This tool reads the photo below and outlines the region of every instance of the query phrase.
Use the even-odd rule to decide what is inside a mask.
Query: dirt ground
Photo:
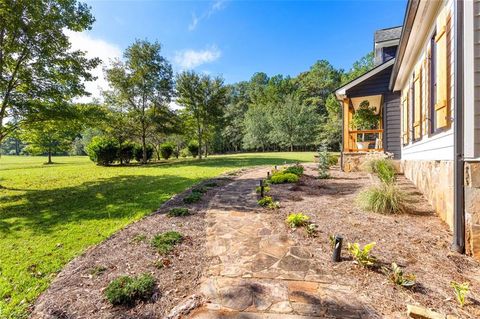
[[[314,165],[306,166],[305,174],[298,184],[273,185],[269,195],[280,201],[281,209],[271,213],[271,225],[283,231],[301,244],[310,248],[321,263],[323,271],[329,273],[343,283],[350,285],[361,299],[385,318],[400,318],[406,316],[406,304],[413,304],[427,307],[445,314],[452,314],[462,318],[480,318],[480,264],[469,257],[455,253],[449,250],[452,235],[447,226],[436,216],[428,202],[414,186],[402,176],[398,176],[398,184],[402,190],[408,194],[408,208],[406,214],[394,215],[386,215],[364,212],[355,205],[355,197],[361,189],[374,183],[367,173],[343,173],[338,168],[331,171],[331,178],[323,180],[316,178],[317,172]],[[357,242],[364,245],[371,242],[377,242],[373,252],[381,265],[389,266],[393,261],[405,268],[407,273],[414,273],[418,279],[415,289],[408,289],[396,286],[389,282],[380,269],[369,270],[361,268],[353,263],[346,249],[347,242]],[[285,226],[284,220],[291,212],[302,212],[311,217],[310,221],[318,225],[318,235],[313,238],[307,236],[303,228],[292,230]],[[464,308],[458,306],[449,283],[453,281],[470,283],[470,293]],[[334,234],[343,235],[344,247],[342,253],[343,261],[337,264],[331,261],[332,250],[328,236]]]
[[[218,187],[209,189],[200,202],[186,206],[181,199],[190,192],[186,191],[164,204],[158,212],[142,219],[118,232],[101,244],[90,249],[67,265],[53,282],[47,291],[40,296],[34,307],[31,318],[148,318],[163,318],[177,304],[196,290],[205,268],[209,261],[205,249],[205,214],[210,198],[214,196]],[[151,301],[137,303],[134,307],[112,307],[105,298],[104,291],[112,279],[124,275],[137,275],[150,272],[157,280],[157,291]],[[151,246],[150,241],[154,235],[175,229],[186,237],[168,256],[162,256]],[[172,207],[188,207],[192,215],[185,217],[167,217],[165,213]],[[210,181],[215,182],[220,186],[228,182],[228,177]],[[166,266],[160,269],[156,265],[159,261]]]

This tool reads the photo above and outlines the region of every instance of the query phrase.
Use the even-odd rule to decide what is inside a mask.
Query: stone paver
[[[308,249],[297,245],[288,237],[275,232],[269,224],[269,216],[261,212],[257,204],[255,189],[260,178],[266,176],[266,169],[258,169],[246,173],[220,190],[212,200],[207,213],[207,250],[213,261],[202,284],[201,292],[207,301],[203,307],[190,314],[190,318],[202,319],[225,318],[277,319],[326,318],[366,318],[364,308],[349,292],[349,288],[335,284],[334,279],[322,272],[319,268]]]

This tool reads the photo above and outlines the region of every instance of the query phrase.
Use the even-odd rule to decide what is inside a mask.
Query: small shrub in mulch
[[[391,266],[391,268],[383,267],[382,268],[383,273],[386,275],[390,282],[394,283],[393,284],[407,288],[409,288],[413,287],[416,283],[416,276],[413,274],[408,274],[404,273],[403,268],[399,267],[394,261]]]
[[[362,249],[358,243],[348,243],[347,248],[349,252],[353,258],[355,263],[363,267],[370,267],[375,266],[377,261],[376,257],[370,254],[371,249],[372,250],[376,243],[374,242],[365,245]]]
[[[195,203],[201,200],[203,193],[196,191],[192,191],[191,194],[190,194],[183,199],[183,202],[187,204],[190,204]]]
[[[268,193],[271,189],[270,186],[264,186],[264,193]],[[257,186],[256,189],[256,193],[261,193],[261,186]]]
[[[143,234],[137,234],[137,235],[133,237],[132,242],[133,243],[137,244],[141,242],[144,242],[147,238],[147,236]]]
[[[276,209],[280,207],[280,203],[278,201],[274,201],[272,197],[268,196],[266,196],[258,200],[258,204],[263,207],[265,207],[271,209]]]
[[[188,208],[182,207],[177,207],[170,209],[168,213],[167,214],[168,217],[183,217],[191,215],[191,214]]]
[[[107,269],[107,267],[101,265],[97,265],[93,267],[92,267],[89,272],[91,276],[96,277],[97,277],[103,274]]]
[[[285,173],[291,173],[296,175],[299,176],[303,175],[304,171],[304,167],[300,165],[295,165],[287,168],[282,172]]]
[[[470,290],[469,284],[468,282],[462,283],[457,283],[459,282],[452,281],[450,285],[454,289],[454,293],[457,301],[461,307],[463,307],[465,303],[466,298]]]
[[[209,188],[213,188],[218,186],[218,183],[214,182],[207,182],[209,183],[205,183],[204,186]]]
[[[301,213],[293,213],[289,215],[286,219],[286,223],[292,228],[295,228],[305,226],[308,224],[309,216],[306,215],[300,212]]]
[[[276,173],[271,176],[270,181],[273,184],[292,183],[295,183],[299,181],[299,177],[296,175],[292,173],[287,173],[279,172],[281,173]]]
[[[406,200],[405,194],[398,189],[394,184],[387,184],[383,183],[380,185],[373,186],[359,193],[357,197],[357,202],[360,207],[365,210],[377,213],[386,214],[393,214],[405,212]]]
[[[152,245],[157,249],[160,254],[167,254],[172,251],[175,245],[179,243],[183,240],[183,235],[175,231],[167,231],[169,232],[162,233],[155,236],[152,240]]]
[[[105,291],[105,295],[108,301],[113,305],[133,305],[138,300],[147,300],[151,298],[154,292],[156,282],[152,275],[148,274],[144,274],[137,277],[123,276],[117,278],[111,281]]]

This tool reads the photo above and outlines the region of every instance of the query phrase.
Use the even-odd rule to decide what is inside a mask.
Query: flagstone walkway
[[[207,215],[207,250],[214,261],[209,268],[202,285],[201,292],[207,301],[204,306],[190,314],[190,318],[202,319],[219,318],[267,318],[272,319],[283,318],[287,319],[306,318],[368,318],[368,312],[350,291],[348,286],[338,284],[332,276],[319,267],[308,250],[295,244],[288,236],[279,234],[273,229],[271,219],[276,216],[261,211],[258,206],[255,188],[262,177],[266,176],[267,169],[257,169],[246,173],[221,189],[211,202]]]

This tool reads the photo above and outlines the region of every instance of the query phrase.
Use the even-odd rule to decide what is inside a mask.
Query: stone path
[[[266,169],[258,169],[246,173],[222,188],[211,202],[207,215],[207,250],[214,261],[210,267],[202,285],[201,292],[208,302],[203,307],[190,314],[190,318],[202,319],[225,318],[273,319],[282,318],[288,319],[313,318],[367,318],[367,312],[350,292],[348,287],[336,284],[334,279],[319,268],[308,250],[295,244],[292,240],[275,232],[269,222],[271,215],[262,213],[257,204],[255,189],[260,178],[266,176]]]

